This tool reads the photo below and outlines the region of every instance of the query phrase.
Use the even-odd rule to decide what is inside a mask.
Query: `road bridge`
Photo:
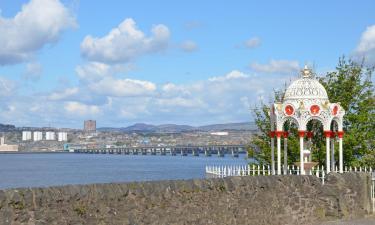
[[[185,156],[190,155],[197,156],[202,155],[209,156],[216,155],[222,157],[229,154],[237,158],[240,154],[247,154],[246,147],[245,145],[202,145],[200,146],[162,146],[164,147],[156,146],[128,147],[102,148],[89,148],[75,149],[74,152],[76,153],[99,154],[113,154],[136,155],[180,155]]]

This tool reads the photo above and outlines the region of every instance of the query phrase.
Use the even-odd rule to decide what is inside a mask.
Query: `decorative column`
[[[338,131],[337,133],[339,140],[339,172],[342,173],[343,173],[343,138],[344,132],[342,131]]]
[[[331,134],[331,171],[335,171],[335,159],[334,152],[335,154],[334,150],[335,132],[332,131]]]
[[[281,175],[281,136],[283,135],[283,131],[276,131],[277,141],[277,175]]]
[[[331,131],[324,131],[324,132],[326,139],[326,172],[329,173],[330,171],[330,141]]]
[[[286,175],[288,173],[287,168],[288,164],[287,157],[287,145],[288,137],[288,133],[286,130],[283,134],[284,138],[284,174]]]
[[[301,130],[299,131],[298,132],[300,140],[300,174],[303,175],[305,174],[304,167],[304,137],[306,132]]]
[[[271,139],[271,163],[272,175],[275,175],[275,167],[274,152],[274,143],[275,131],[271,131],[269,134],[269,135]]]

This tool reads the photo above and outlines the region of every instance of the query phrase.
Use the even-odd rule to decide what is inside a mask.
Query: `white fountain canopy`
[[[314,120],[320,121],[323,126],[324,134],[326,138],[326,169],[327,173],[333,170],[334,163],[330,163],[330,138],[337,134],[339,141],[339,171],[343,172],[343,149],[342,145],[343,131],[343,119],[345,111],[340,105],[340,103],[330,103],[326,90],[323,86],[315,77],[311,69],[306,66],[301,72],[301,77],[293,82],[287,89],[284,95],[282,102],[276,102],[270,106],[270,114],[271,130],[270,134],[271,142],[271,163],[273,174],[275,174],[274,145],[274,138],[276,135],[277,143],[277,174],[281,174],[281,137],[284,137],[284,165],[287,164],[287,145],[288,131],[284,131],[284,124],[288,121],[296,124],[298,128],[298,133],[300,140],[300,162],[301,174],[305,174],[305,168],[309,162],[305,166],[304,159],[304,139],[306,134],[310,135],[316,135],[306,129],[309,121]],[[337,124],[337,130],[333,130],[332,123],[334,120]],[[284,166],[284,171],[288,170]]]

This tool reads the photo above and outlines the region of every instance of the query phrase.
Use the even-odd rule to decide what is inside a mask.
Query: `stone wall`
[[[325,185],[321,185],[320,180],[313,176],[270,176],[248,177],[234,177],[222,179],[212,179],[177,181],[142,182],[138,183],[80,185],[44,188],[15,189],[0,191],[0,224],[138,224],[245,224],[313,224],[332,219],[361,217],[371,212],[370,195],[370,177],[364,173],[330,174]]]

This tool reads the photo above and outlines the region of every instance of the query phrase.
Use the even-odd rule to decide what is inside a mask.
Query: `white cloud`
[[[68,88],[63,91],[62,91],[51,93],[48,99],[54,101],[59,100],[63,100],[73,96],[74,95],[75,95],[79,92],[79,88],[78,87],[74,87],[72,88]]]
[[[235,79],[247,78],[250,76],[246,74],[237,70],[234,70],[229,73],[223,76],[209,78],[209,81],[213,81],[211,82],[218,81],[225,81]]]
[[[257,72],[266,73],[293,73],[299,70],[299,65],[298,61],[280,60],[269,60],[271,61],[267,64],[260,64],[256,62],[250,64],[250,68]]]
[[[84,65],[80,65],[76,67],[76,72],[78,76],[81,80],[88,81],[94,81],[99,80],[105,77],[106,76],[110,75],[110,66],[106,64],[97,62],[91,62],[89,63]]]
[[[89,89],[98,94],[109,96],[122,97],[126,97],[143,96],[152,94],[156,90],[156,86],[154,83],[147,81],[128,79],[116,79],[112,77],[107,77],[97,82],[89,84]]]
[[[181,45],[181,49],[185,52],[193,52],[197,50],[198,50],[198,45],[194,42],[190,40],[188,40],[184,42]]]
[[[205,107],[205,104],[201,99],[197,98],[193,99],[189,98],[178,97],[175,97],[171,98],[164,98],[166,99],[161,98],[156,100],[156,104],[160,106],[159,107],[163,109],[164,108],[168,109],[168,108],[172,107],[172,108],[176,107],[187,108],[200,108]]]
[[[96,119],[106,126],[125,126],[135,122],[157,123],[201,124],[220,123],[239,121],[249,121],[251,117],[250,107],[258,103],[260,99],[268,99],[273,94],[273,89],[281,86],[289,78],[285,76],[279,76],[272,74],[265,76],[261,76],[254,74],[250,75],[238,70],[234,70],[226,74],[195,82],[179,84],[171,83],[157,85],[149,81],[122,79],[109,75],[92,82],[80,83],[76,86],[45,94],[35,94],[28,96],[20,96],[12,91],[15,88],[5,89],[10,87],[8,83],[2,85],[2,79],[0,79],[0,87],[6,94],[0,92],[0,96],[7,96],[0,101],[0,117],[9,122],[24,126],[33,125],[41,126],[41,124],[47,125],[80,127],[82,118],[92,117]]]
[[[4,77],[0,76],[0,97],[5,97],[13,95],[14,91],[15,93],[16,86],[15,82]]]
[[[89,60],[107,63],[125,63],[130,61],[145,54],[161,52],[168,47],[170,34],[168,27],[162,24],[157,25],[152,28],[150,37],[147,37],[142,31],[138,29],[134,20],[130,18],[123,21],[119,26],[113,29],[105,36],[101,38],[93,37],[89,35],[85,37],[81,45],[81,54]]]
[[[56,42],[64,30],[77,26],[74,18],[66,7],[58,0],[31,0],[30,2],[22,6],[22,10],[16,14],[14,18],[5,18],[0,15],[0,41],[1,45],[0,52],[0,65],[19,63],[28,59],[38,50],[42,48],[45,44]]]
[[[116,74],[134,70],[135,66],[133,64],[129,64],[129,63],[125,65],[121,64],[117,64],[111,65],[103,63],[97,62],[90,62],[83,65],[81,65],[77,66],[75,70],[77,75],[81,81],[90,83],[91,82],[95,82],[100,80],[106,77],[111,77]]]
[[[360,41],[354,52],[355,55],[358,60],[362,60],[364,58],[366,63],[367,63],[371,65],[375,65],[375,24],[371,26],[367,27],[366,31],[362,33],[360,40]]]
[[[254,38],[251,38],[245,41],[244,43],[244,47],[249,48],[254,48],[260,46],[261,42],[260,38],[256,37],[252,37]]]
[[[90,115],[95,115],[99,113],[100,111],[100,110],[99,106],[93,105],[88,105],[78,102],[74,101],[70,101],[70,102],[65,103],[64,108],[68,113],[75,115],[83,116]]]

